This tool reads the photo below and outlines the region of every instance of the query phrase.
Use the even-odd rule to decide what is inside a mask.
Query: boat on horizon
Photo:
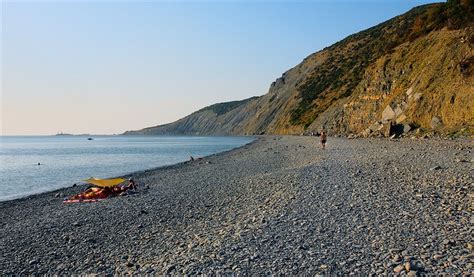
[[[59,133],[55,134],[55,136],[73,136],[73,134],[64,133],[62,132],[57,132]]]

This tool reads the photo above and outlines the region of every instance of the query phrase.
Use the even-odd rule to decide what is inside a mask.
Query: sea
[[[137,171],[175,164],[189,160],[191,156],[197,158],[237,148],[252,141],[254,137],[209,137],[187,136],[82,136],[56,135],[58,136],[0,136],[0,201],[15,199],[38,193],[50,191],[80,183],[89,177],[104,178],[116,177]]]

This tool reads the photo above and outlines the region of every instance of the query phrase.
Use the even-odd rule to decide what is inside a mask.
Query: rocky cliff
[[[152,127],[137,131],[130,131],[125,134],[197,134],[206,135],[229,134],[298,134],[306,132],[316,132],[324,128],[333,134],[355,134],[367,136],[409,132],[414,130],[433,131],[445,134],[459,132],[472,133],[474,125],[474,10],[472,1],[468,0],[420,6],[404,14],[349,37],[335,44],[309,56],[272,83],[267,94],[244,100],[212,105],[170,124]]]

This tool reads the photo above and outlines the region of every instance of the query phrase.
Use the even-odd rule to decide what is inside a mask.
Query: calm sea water
[[[95,136],[90,140],[83,136],[40,136],[30,137],[4,136],[0,139],[0,200],[8,200],[69,186],[82,180],[91,177],[104,178],[122,175],[136,171],[174,164],[188,160],[190,156],[197,157],[205,156],[235,148],[252,141],[253,137],[189,137],[149,136],[132,137],[128,136]]]

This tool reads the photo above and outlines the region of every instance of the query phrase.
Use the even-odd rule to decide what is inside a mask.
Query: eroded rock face
[[[310,125],[310,131],[326,125],[332,133],[355,133],[366,135],[373,124],[379,121],[386,123],[391,122],[395,124],[410,124],[410,132],[414,126],[429,130],[441,132],[446,132],[463,128],[473,129],[474,121],[474,79],[472,75],[466,77],[454,66],[462,60],[465,55],[474,55],[472,45],[465,43],[461,43],[461,38],[466,36],[471,30],[467,29],[451,31],[445,29],[431,33],[427,36],[400,46],[394,52],[379,59],[367,69],[364,78],[355,89],[353,95],[340,101],[324,112]],[[390,89],[382,89],[384,83],[391,83]],[[371,132],[372,136],[377,136],[377,132]]]

